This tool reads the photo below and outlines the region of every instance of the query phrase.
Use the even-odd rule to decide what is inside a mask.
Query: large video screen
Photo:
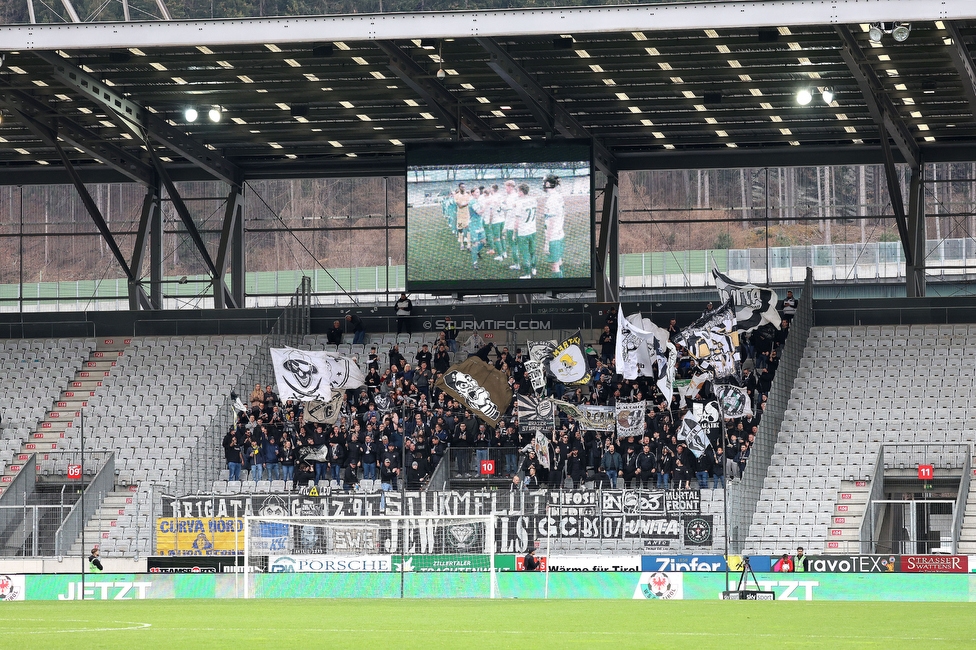
[[[409,291],[475,293],[499,293],[592,288],[593,280],[594,229],[591,143],[576,140],[544,143],[456,143],[407,147],[406,218],[406,286]]]

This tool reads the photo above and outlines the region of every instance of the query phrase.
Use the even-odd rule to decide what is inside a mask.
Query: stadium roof
[[[606,169],[635,169],[878,163],[885,160],[879,124],[885,125],[895,160],[912,163],[975,159],[971,148],[976,142],[976,74],[969,49],[976,40],[976,2],[957,0],[935,3],[888,0],[867,3],[781,2],[704,3],[219,20],[0,26],[0,41],[8,49],[0,74],[0,183],[68,182],[65,161],[86,181],[134,180],[149,183],[161,164],[175,180],[378,175],[402,174],[406,144],[449,139],[508,140],[592,136],[603,146]],[[889,32],[895,20],[911,22],[910,36],[899,43],[887,32],[877,44],[867,31],[876,20]],[[814,96],[808,105],[798,105],[796,93],[805,87]],[[219,124],[206,118],[211,105],[223,110]],[[201,115],[189,124],[183,111],[193,105]],[[834,92],[829,105],[820,96],[827,87]]]

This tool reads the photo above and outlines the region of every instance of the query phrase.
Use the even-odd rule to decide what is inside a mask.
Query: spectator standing
[[[365,340],[365,326],[362,320],[358,315],[352,314],[347,314],[345,318],[348,327],[352,329],[354,335],[353,344],[363,344]]]
[[[725,486],[724,474],[725,462],[725,456],[723,448],[719,447],[714,454],[714,460],[712,468],[713,489],[718,489],[720,485],[724,490]]]
[[[406,333],[411,334],[411,317],[413,306],[412,301],[407,297],[406,293],[401,293],[400,297],[395,304],[397,319],[397,334]]]
[[[279,454],[279,463],[282,473],[282,479],[286,481],[294,481],[295,462],[296,460],[295,451],[292,446],[291,441],[286,439],[281,444],[281,448]]]
[[[457,351],[457,345],[456,341],[457,337],[457,332],[456,325],[453,321],[450,316],[445,316],[445,324],[442,331],[445,336],[448,348],[452,353]]]
[[[792,563],[794,572],[807,572],[809,568],[807,555],[805,556],[803,547],[797,547],[796,554],[793,558]]]
[[[788,290],[786,297],[783,302],[782,315],[783,319],[787,321],[792,321],[795,316],[798,306],[798,301],[794,296],[793,292]]]
[[[240,445],[234,430],[230,430],[224,437],[223,444],[229,474],[228,481],[240,481],[241,471],[243,463]]]
[[[616,450],[615,446],[611,443],[602,457],[602,464],[610,481],[611,487],[617,489],[617,477],[623,468],[621,456]]]
[[[608,363],[615,357],[615,333],[611,331],[609,325],[604,327],[599,339],[599,343],[601,347],[601,359],[603,363]]]
[[[541,564],[535,556],[535,549],[530,547],[523,559],[524,571],[536,571],[540,570]]]

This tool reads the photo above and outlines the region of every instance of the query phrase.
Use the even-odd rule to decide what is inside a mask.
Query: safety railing
[[[768,471],[777,437],[781,427],[813,321],[813,273],[809,268],[803,290],[799,297],[798,309],[792,322],[781,360],[771,387],[754,446],[751,450],[747,466],[741,479],[729,482],[727,494],[728,502],[728,536],[731,552],[740,553],[747,539],[751,522],[757,506],[764,480]]]

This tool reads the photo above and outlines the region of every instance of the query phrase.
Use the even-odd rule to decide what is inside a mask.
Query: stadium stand
[[[973,444],[976,434],[968,421],[973,372],[976,367],[976,325],[847,326],[812,328],[750,531],[746,552],[779,552],[799,542],[813,552],[860,553],[859,533],[870,483],[875,475],[881,445],[917,446],[924,459],[907,448],[885,456],[885,469],[910,471],[923,460],[945,469],[962,468],[951,444]]]
[[[90,414],[84,422],[85,449],[114,451],[117,491],[102,495],[103,501],[86,523],[86,539],[101,539],[106,552],[145,554],[150,550],[152,505],[149,493],[176,492],[179,473],[192,470],[192,452],[201,442],[221,406],[225,405],[227,388],[237,380],[264,337],[152,337],[129,339],[53,339],[3,342],[0,352],[5,377],[14,391],[8,404],[33,404],[22,407],[5,406],[1,411],[4,437],[0,441],[0,475],[6,483],[20,470],[16,460],[37,452],[38,476],[65,475],[70,452],[80,450],[82,430],[81,406]],[[81,554],[80,538],[70,552]]]

